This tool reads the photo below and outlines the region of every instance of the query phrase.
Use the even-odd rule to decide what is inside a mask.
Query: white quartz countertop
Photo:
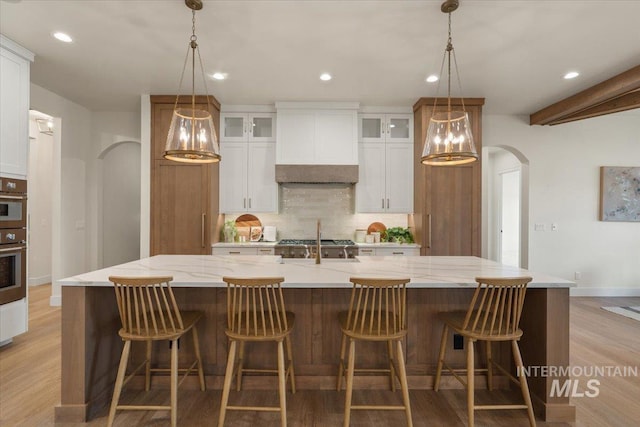
[[[62,279],[56,282],[64,286],[112,286],[108,279],[110,275],[127,276],[173,276],[172,285],[183,287],[224,287],[223,276],[247,277],[272,276],[285,278],[284,286],[298,288],[331,288],[350,287],[349,277],[411,277],[411,286],[419,288],[455,288],[476,286],[475,277],[497,277],[530,276],[534,278],[528,287],[535,288],[563,288],[576,286],[574,282],[514,267],[505,266],[493,261],[471,256],[370,256],[358,257],[354,260],[334,259],[323,259],[321,264],[315,264],[314,259],[283,259],[279,256],[259,255],[158,255],[151,257]]]

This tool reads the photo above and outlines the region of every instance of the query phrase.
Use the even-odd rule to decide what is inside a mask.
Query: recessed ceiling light
[[[62,32],[56,32],[52,35],[58,40],[66,43],[70,43],[74,40],[67,34]]]
[[[320,79],[323,81],[328,81],[332,79],[332,76],[328,73],[324,73],[320,75]]]
[[[226,73],[217,72],[212,75],[212,78],[218,80],[222,80],[226,79],[227,75]]]
[[[427,83],[428,82],[431,83],[435,82],[439,80],[439,77],[436,75],[431,75],[426,78]]]
[[[571,71],[564,75],[564,79],[571,79],[575,78],[579,76],[579,73],[575,71]]]

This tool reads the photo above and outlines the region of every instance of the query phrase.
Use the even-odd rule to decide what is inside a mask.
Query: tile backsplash
[[[260,220],[263,226],[268,225],[277,227],[277,238],[315,239],[317,219],[321,220],[322,238],[341,239],[354,239],[355,229],[365,229],[373,222],[381,222],[388,227],[400,226],[407,227],[408,214],[362,213],[355,213],[355,186],[350,184],[282,184],[279,189],[279,213],[261,213],[255,214]],[[234,219],[239,215],[227,214],[226,219]]]

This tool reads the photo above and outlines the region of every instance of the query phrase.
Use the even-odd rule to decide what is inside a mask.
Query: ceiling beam
[[[565,123],[608,114],[640,108],[640,89],[603,103],[580,111],[571,115],[563,117],[554,121],[551,125]]]
[[[593,86],[587,89],[544,108],[530,115],[530,125],[551,125],[598,116],[631,109],[638,108],[637,101],[637,92],[640,88],[640,64],[618,75]],[[592,112],[582,116],[581,112],[590,111]]]

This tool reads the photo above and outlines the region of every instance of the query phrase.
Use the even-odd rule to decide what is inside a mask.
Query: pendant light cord
[[[452,42],[451,17],[451,10],[448,14],[448,36],[447,45],[444,52],[440,69],[440,76],[442,76],[445,60],[447,61],[447,112],[451,113],[451,56],[453,53],[453,61],[458,85],[459,93],[462,94],[462,89],[460,76],[454,47]],[[436,89],[436,96],[434,100],[432,116],[436,113],[437,102],[441,79],[439,79]],[[466,109],[464,99],[461,95],[460,99],[462,104],[462,109],[466,114]]]
[[[192,52],[192,110],[195,111],[195,59],[196,51],[198,57],[204,85],[208,109],[209,114],[212,111],[204,70],[203,62],[200,54],[199,47],[197,43],[197,36],[195,33],[195,10],[192,8],[192,33],[185,57],[182,71],[179,83],[178,91],[174,105],[174,110],[176,110],[178,105],[180,93],[182,86],[186,69],[188,58],[189,60],[189,53]]]

